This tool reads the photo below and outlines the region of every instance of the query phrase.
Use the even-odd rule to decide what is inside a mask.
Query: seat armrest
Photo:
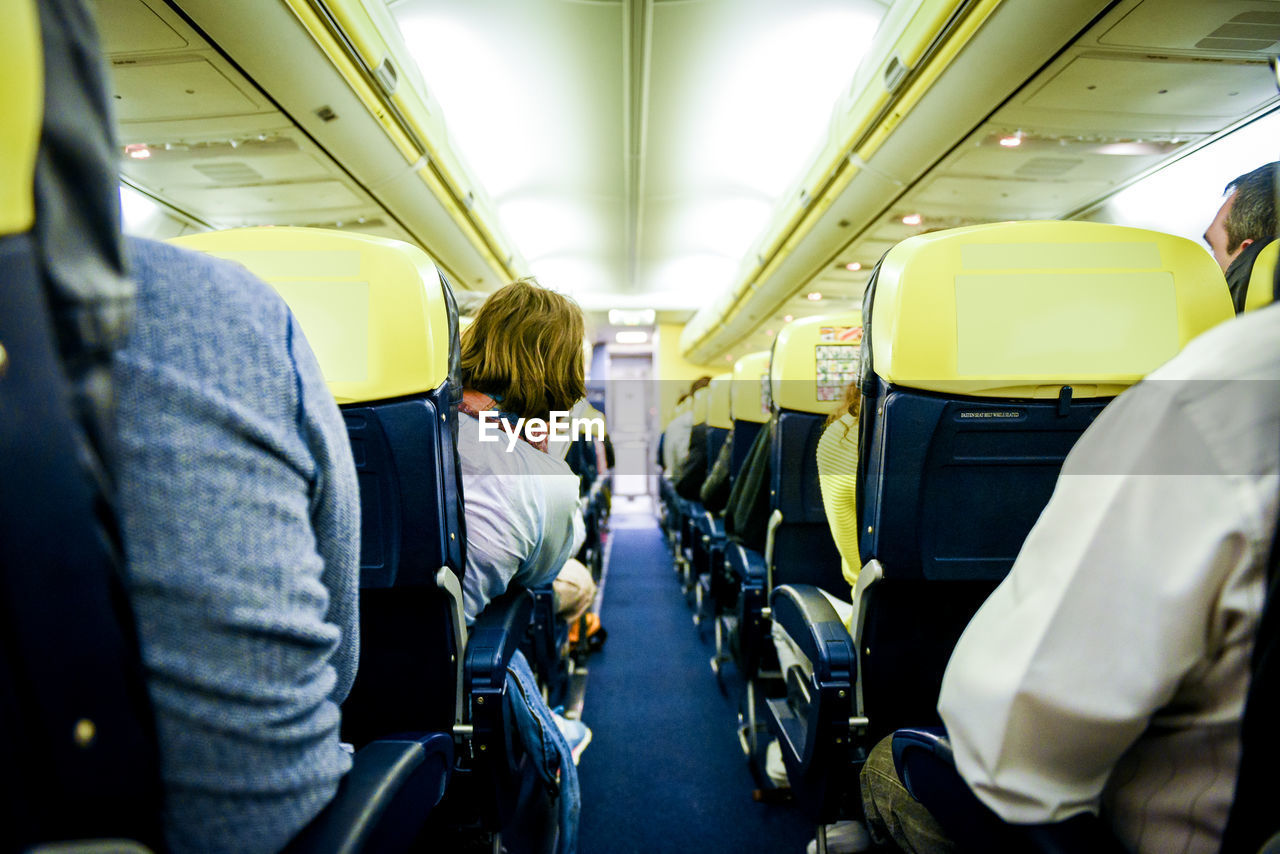
[[[698,531],[701,535],[713,538],[722,538],[724,535],[724,526],[723,519],[715,514],[704,510],[696,519],[696,526]]]
[[[767,569],[762,555],[745,547],[739,543],[734,542],[726,544],[725,550],[725,561],[731,572],[741,584],[748,585],[763,586],[767,576]]]
[[[801,652],[812,664],[815,678],[823,682],[840,681],[852,685],[856,672],[856,660],[852,640],[846,627],[826,597],[816,587],[809,585],[784,585],[775,589],[770,599],[773,622],[785,630]]]
[[[449,778],[453,760],[453,740],[450,734],[435,733],[416,739],[372,741],[355,755],[352,768],[342,780],[334,798],[285,849],[285,854],[355,854],[362,851],[394,852],[408,850],[435,805],[439,803]]]
[[[493,599],[478,617],[471,629],[465,654],[465,678],[468,691],[487,690],[501,691],[504,684],[507,665],[522,641],[532,618],[534,601],[528,590],[513,587],[501,596]]]
[[[966,850],[996,850],[1037,854],[1068,854],[1085,850],[1093,854],[1122,854],[1125,850],[1106,824],[1096,815],[1089,813],[1078,814],[1060,822],[1041,824],[1013,824],[1005,822],[976,797],[956,769],[952,747],[943,728],[913,728],[896,731],[892,737],[892,752],[898,776],[912,796],[927,808],[951,838]]]

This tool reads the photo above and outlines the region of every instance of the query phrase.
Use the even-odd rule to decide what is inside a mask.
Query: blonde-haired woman
[[[491,294],[462,336],[461,370],[464,393],[459,424],[458,446],[464,482],[464,504],[467,529],[467,569],[463,587],[466,618],[472,621],[491,599],[502,594],[513,581],[527,587],[551,583],[579,547],[584,536],[579,508],[579,480],[561,459],[547,453],[546,436],[528,428],[531,419],[549,420],[553,412],[568,412],[585,394],[582,348],[584,325],[581,309],[569,299],[528,280],[519,280]]]
[[[585,326],[580,308],[568,298],[521,279],[491,294],[462,336],[461,373],[464,390],[458,426],[458,450],[463,480],[467,551],[463,588],[465,613],[469,623],[513,582],[528,587],[550,583],[562,572],[576,571],[566,564],[581,545],[585,533],[579,507],[579,480],[560,457],[547,453],[546,435],[539,429],[529,430],[529,419],[548,421],[554,412],[568,412],[585,394],[582,344]],[[549,785],[559,776],[559,825],[557,852],[576,851],[579,793],[574,765],[592,733],[578,721],[567,721],[546,708],[524,657],[517,651],[508,673],[519,685],[510,695],[526,701],[517,711],[524,746],[539,759]],[[570,586],[593,598],[596,588],[588,572],[585,587],[577,577]]]

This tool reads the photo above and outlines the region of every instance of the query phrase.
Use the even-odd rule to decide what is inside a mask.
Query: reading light
[[[648,332],[641,330],[622,330],[615,333],[615,342],[621,344],[643,344],[648,342]]]
[[[151,152],[148,146],[144,144],[130,144],[125,146],[124,150],[127,155],[134,159],[145,159],[151,157]]]
[[[822,293],[814,291],[816,292],[809,292],[805,297],[810,301],[820,301],[822,298]]]
[[[789,314],[783,316],[784,323],[789,323],[794,320],[794,316]]]
[[[1021,145],[1023,140],[1023,135],[1021,131],[1018,131],[1013,134],[1004,136],[999,139],[999,145],[1006,148],[1015,148]]]
[[[854,261],[856,262],[850,262],[844,265],[844,269],[851,272],[856,272],[862,269],[861,263]]]
[[[918,213],[914,213],[902,217],[901,221],[904,225],[913,226],[919,226],[922,222],[922,216]]]

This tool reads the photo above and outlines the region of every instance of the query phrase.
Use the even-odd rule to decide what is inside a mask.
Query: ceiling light
[[[728,362],[733,362],[734,358],[732,354],[726,354],[725,359]]]
[[[858,262],[850,262],[844,265],[844,269],[851,272],[856,272],[862,269],[862,265]]]
[[[1021,145],[1023,140],[1023,135],[1021,131],[1017,131],[1014,134],[1003,136],[999,140],[999,145],[1006,148],[1015,148]]]
[[[773,337],[776,331],[770,328],[764,330],[764,334],[768,337]]]
[[[649,335],[648,332],[641,330],[624,330],[616,333],[615,338],[616,343],[623,344],[643,344],[648,342]]]
[[[922,215],[918,213],[913,213],[902,217],[901,221],[904,225],[913,226],[919,226],[922,222]]]
[[[809,292],[805,297],[810,301],[820,301],[822,298],[822,293],[814,291],[816,292]]]
[[[654,324],[656,317],[655,309],[611,309],[608,313],[608,319],[611,326],[648,326]]]
[[[130,157],[136,159],[145,159],[151,157],[151,152],[148,146],[144,144],[130,144],[125,146],[124,151]]]
[[[783,323],[789,323],[794,320],[794,316],[789,314],[783,316]]]

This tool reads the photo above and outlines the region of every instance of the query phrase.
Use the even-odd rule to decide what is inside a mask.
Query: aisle
[[[762,804],[752,801],[753,784],[735,734],[736,705],[720,693],[709,667],[710,645],[701,641],[680,591],[658,528],[652,517],[616,516],[612,525],[614,538],[601,615],[609,636],[606,647],[590,661],[590,686],[582,716],[595,736],[582,758],[580,773],[583,795],[580,854],[664,854],[668,852],[769,852],[801,854],[813,833],[801,814],[791,806]]]

